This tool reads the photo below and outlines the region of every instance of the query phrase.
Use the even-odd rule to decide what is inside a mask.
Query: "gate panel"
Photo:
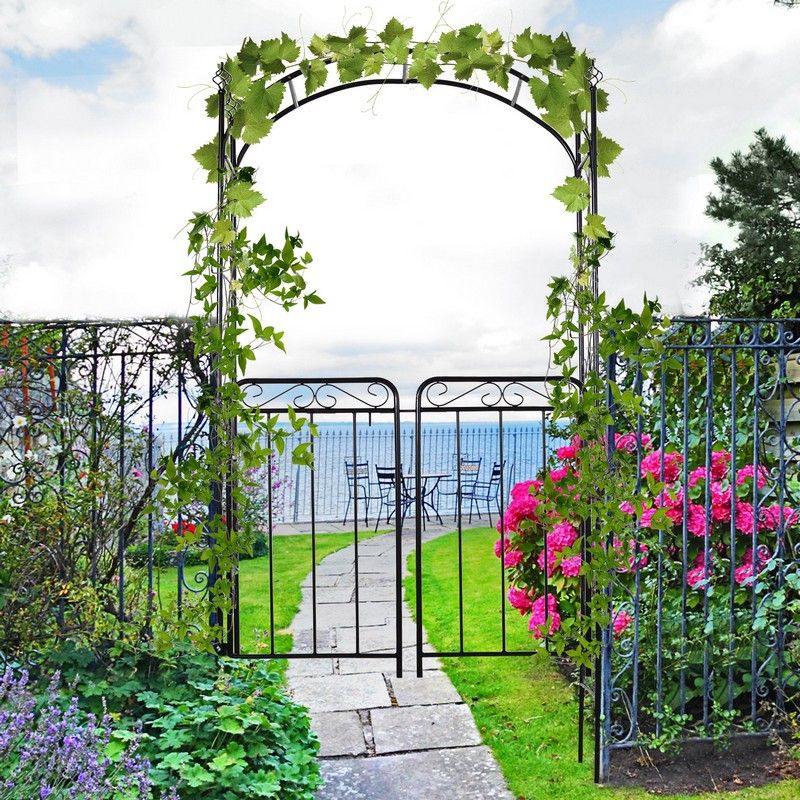
[[[416,599],[417,675],[422,676],[424,658],[442,657],[530,655],[535,652],[514,628],[510,637],[506,626],[507,589],[503,558],[498,559],[496,579],[499,626],[492,641],[473,638],[469,621],[469,609],[465,603],[464,562],[464,542],[477,533],[491,548],[495,537],[471,529],[496,525],[501,541],[505,535],[504,513],[513,483],[536,477],[545,465],[550,452],[563,442],[551,439],[549,389],[560,379],[533,377],[433,377],[423,382],[416,393],[415,414],[415,484],[424,489],[415,491],[416,517]],[[457,563],[457,585],[451,588],[458,592],[459,604],[457,646],[448,651],[436,652],[424,647],[424,615],[423,542],[428,523],[437,515],[445,527],[451,518],[457,536],[457,548],[453,556]],[[444,424],[453,427],[452,451],[445,454],[426,452],[430,427]],[[442,495],[449,500],[448,513],[438,514]],[[440,497],[429,498],[437,490]],[[435,480],[436,490],[429,488]],[[577,384],[569,384],[576,391]]]
[[[280,460],[271,455],[261,483],[261,502],[253,504],[254,511],[263,510],[259,522],[264,533],[267,552],[266,566],[257,576],[259,589],[244,585],[240,563],[232,622],[235,653],[241,657],[298,659],[324,657],[396,660],[398,676],[402,674],[402,561],[401,536],[403,509],[401,502],[400,413],[398,391],[392,383],[380,378],[292,379],[242,379],[246,405],[276,420],[279,426],[290,425],[289,410],[319,429],[303,428],[301,445],[313,452],[321,434],[339,439],[341,464],[331,462],[298,468],[291,475],[280,474]],[[374,558],[374,549],[364,543],[381,529],[395,534],[392,582],[396,637],[390,648],[370,640],[363,630],[373,622],[363,619],[363,570],[376,568],[364,559]],[[304,583],[300,616],[292,622],[294,642],[288,647],[286,623],[280,618],[292,602],[282,595],[282,569],[295,569],[297,552],[301,564],[307,559],[309,573]],[[361,432],[374,426],[384,428],[391,441],[388,463],[371,463],[360,449]],[[286,485],[302,477],[304,509],[295,507],[291,523],[279,523],[278,504],[286,495]],[[351,533],[352,554],[325,546],[325,536]],[[343,518],[338,515],[342,498],[324,498],[326,492],[342,493],[342,485],[347,493]],[[344,483],[331,474],[336,468],[342,471]],[[341,625],[341,614],[349,615],[350,625]],[[337,509],[335,519],[330,512],[320,514],[319,509]],[[325,554],[332,556],[327,564],[319,564]],[[352,604],[352,613],[341,605]],[[271,439],[264,443],[272,449]]]

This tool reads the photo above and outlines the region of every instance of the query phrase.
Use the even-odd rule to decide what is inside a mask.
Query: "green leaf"
[[[553,40],[549,35],[535,33],[528,27],[513,40],[512,47],[516,55],[527,60],[530,67],[541,68],[549,67],[553,56]]]
[[[192,759],[191,755],[186,752],[168,752],[159,762],[159,766],[180,771],[181,767],[191,761]]]
[[[197,788],[212,783],[215,779],[213,774],[200,765],[196,764],[189,766],[184,766],[180,771],[181,778],[185,781],[190,788]]]
[[[253,118],[246,121],[240,135],[243,142],[250,144],[255,144],[265,137],[270,131],[273,124],[272,120],[264,118],[262,119]]]
[[[310,94],[326,84],[328,72],[327,65],[321,58],[310,59],[303,60],[300,64],[300,69],[305,79],[305,88],[306,94]]]
[[[610,233],[604,225],[605,217],[597,214],[588,214],[584,222],[583,231],[588,238],[596,240],[610,237]]]
[[[214,140],[198,148],[193,154],[193,156],[203,169],[209,172],[216,172],[218,165],[218,151],[217,136]]]
[[[209,240],[211,244],[229,244],[235,239],[235,232],[232,228],[230,219],[222,219],[214,222],[212,235]]]
[[[226,196],[229,212],[239,217],[246,217],[251,215],[253,210],[264,202],[265,198],[260,192],[256,190],[248,183],[236,182],[229,186],[226,193]]]
[[[378,74],[384,65],[385,59],[384,53],[379,51],[366,57],[364,63],[364,75],[371,75]]]
[[[379,35],[379,39],[386,45],[390,45],[398,40],[404,40],[404,46],[408,47],[413,35],[413,28],[407,28],[398,20],[393,16]]]
[[[552,196],[564,204],[568,212],[576,213],[585,210],[589,205],[590,194],[589,186],[586,180],[575,177],[567,177],[564,183],[558,187],[552,192]]]
[[[610,138],[605,136],[600,132],[597,133],[597,157],[598,175],[605,177],[609,176],[608,166],[613,163],[620,154],[623,149],[617,142]]]
[[[277,775],[274,771],[268,773],[260,769],[258,772],[251,776],[248,782],[248,788],[251,793],[258,797],[277,797],[280,790],[280,781]]]
[[[437,56],[435,48],[425,43],[420,43],[414,48],[413,55],[413,61],[409,70],[409,77],[417,80],[424,88],[430,88],[442,72],[442,69],[436,60]]]
[[[227,733],[234,734],[240,734],[244,732],[244,728],[239,721],[233,718],[228,717],[221,720],[217,725],[217,729],[221,730]]]

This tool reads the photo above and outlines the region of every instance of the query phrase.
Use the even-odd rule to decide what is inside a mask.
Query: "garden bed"
[[[737,791],[749,787],[762,787],[785,778],[800,778],[800,763],[784,755],[780,749],[770,745],[767,737],[752,736],[735,739],[727,750],[722,750],[709,742],[689,742],[679,753],[669,754],[638,748],[620,749],[612,754],[610,784],[617,786],[641,786],[651,793],[663,795],[708,792]]]

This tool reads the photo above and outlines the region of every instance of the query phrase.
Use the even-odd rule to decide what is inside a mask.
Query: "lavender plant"
[[[60,687],[60,673],[53,674],[44,699],[38,699],[29,681],[28,671],[22,669],[17,676],[9,666],[0,680],[0,800],[118,800],[151,797],[152,785],[149,762],[137,753],[141,736],[134,732],[114,730],[111,716],[106,712],[100,717],[80,712],[77,697],[72,697],[65,709]],[[178,800],[177,791],[173,788],[161,795],[161,800]]]

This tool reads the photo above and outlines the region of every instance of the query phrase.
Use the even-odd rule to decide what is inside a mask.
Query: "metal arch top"
[[[577,146],[573,149],[566,139],[534,112],[518,103],[519,91],[522,84],[527,84],[530,77],[513,68],[508,74],[517,79],[517,84],[511,96],[505,96],[493,90],[463,81],[447,78],[437,78],[434,84],[467,90],[496,100],[516,110],[542,128],[557,140],[569,158],[573,170],[576,174],[580,166],[580,155]],[[293,80],[304,77],[299,69],[278,78],[276,82],[288,84],[291,103],[278,111],[271,119],[276,122],[295,110],[313,101],[347,89],[366,86],[401,85],[417,84],[418,80],[407,77],[407,71],[404,64],[403,78],[366,78],[322,89],[302,98],[298,98],[294,87]],[[240,149],[236,163],[237,167],[241,165],[245,155],[250,148],[250,144],[244,144]]]

